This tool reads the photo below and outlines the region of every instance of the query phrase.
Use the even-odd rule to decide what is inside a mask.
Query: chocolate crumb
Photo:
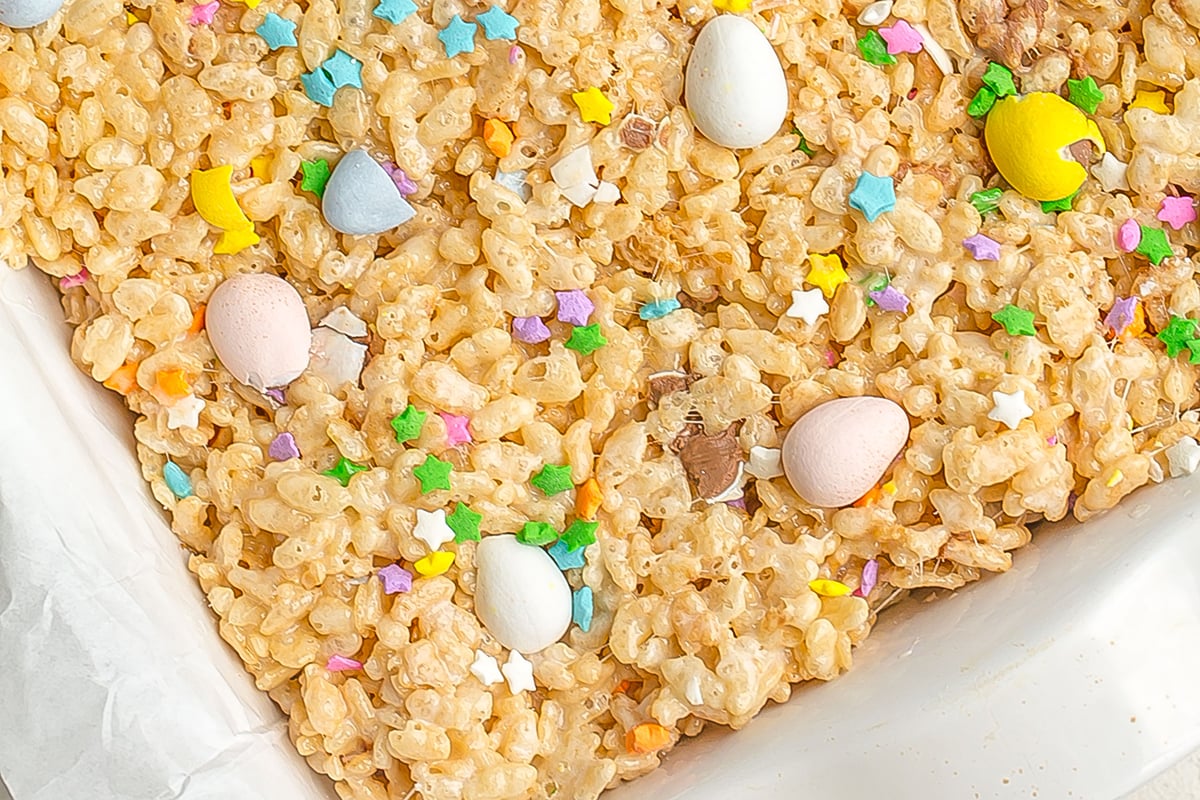
[[[649,400],[652,406],[656,406],[662,397],[681,391],[686,391],[694,380],[691,376],[680,371],[668,371],[653,374],[649,376]]]
[[[619,132],[622,143],[631,150],[638,151],[645,150],[653,143],[657,126],[654,121],[642,116],[635,114],[626,118]]]
[[[1083,166],[1086,167],[1092,163],[1095,150],[1093,143],[1089,140],[1082,140],[1069,145],[1068,148],[1071,158]]]
[[[737,478],[742,459],[741,450],[736,438],[737,425],[733,424],[720,434],[712,435],[699,432],[677,438],[675,444],[686,472],[695,485],[700,498],[708,499],[716,497],[729,488]]]

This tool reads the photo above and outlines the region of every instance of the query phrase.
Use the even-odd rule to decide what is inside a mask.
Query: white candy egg
[[[484,536],[476,550],[477,578],[474,598],[476,614],[490,633],[504,646],[522,653],[534,653],[560,640],[572,621],[572,591],[564,576],[549,554],[540,547],[522,544],[511,534]]]
[[[0,24],[16,29],[29,28],[36,26],[50,19],[63,6],[63,0],[0,0]]]
[[[698,36],[686,69],[685,86],[686,104],[696,126],[707,138],[719,145],[731,148],[752,148],[761,145],[778,132],[788,110],[788,91],[783,71],[772,45],[758,28],[747,19],[729,14],[717,16],[707,23]]]
[[[221,362],[238,381],[259,390],[287,385],[308,368],[312,333],[305,306],[296,289],[282,278],[268,274],[240,274],[226,280],[214,290],[206,309],[206,327],[211,344]]]
[[[783,467],[788,481],[799,495],[814,506],[834,508],[848,505],[866,494],[884,474],[909,438],[909,419],[903,408],[888,399],[876,397],[851,397],[829,401],[809,411],[794,424],[786,436],[782,450]]]

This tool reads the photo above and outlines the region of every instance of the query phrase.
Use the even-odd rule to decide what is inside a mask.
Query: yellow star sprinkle
[[[810,269],[805,279],[807,283],[820,288],[826,298],[832,298],[838,286],[848,281],[848,276],[844,269],[840,258],[837,254],[819,255],[809,255]]]
[[[741,12],[749,10],[751,5],[751,0],[713,0],[713,7],[719,10],[733,12]]]
[[[446,572],[455,561],[455,553],[447,551],[435,551],[416,561],[413,565],[415,570],[424,577],[430,577],[440,575]]]
[[[240,2],[245,4],[248,8],[253,9],[257,8],[261,1],[262,0],[231,0],[234,2]]]
[[[593,86],[583,91],[573,93],[572,98],[580,110],[582,119],[586,122],[596,122],[606,125],[611,124],[611,115],[614,105],[599,88]]]
[[[132,25],[136,24],[140,20],[131,12],[127,11],[126,16],[127,24]]]
[[[1165,91],[1153,91],[1139,90],[1136,94],[1134,100],[1129,104],[1128,108],[1146,108],[1160,114],[1169,114],[1170,112],[1165,103]]]
[[[1124,476],[1120,469],[1116,469],[1107,481],[1105,485],[1109,488],[1111,488],[1115,486],[1123,480]]]
[[[830,579],[816,579],[809,582],[809,588],[817,594],[824,597],[838,597],[850,594],[851,590],[847,585],[838,581]]]

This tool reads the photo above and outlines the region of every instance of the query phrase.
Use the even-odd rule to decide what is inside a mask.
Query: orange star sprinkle
[[[484,140],[491,152],[499,158],[505,157],[510,154],[514,140],[514,134],[506,123],[497,119],[489,119],[484,123],[483,132]]]

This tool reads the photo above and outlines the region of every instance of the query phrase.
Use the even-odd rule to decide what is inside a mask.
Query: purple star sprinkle
[[[976,261],[998,261],[1000,257],[1000,246],[998,242],[980,233],[965,239],[962,243],[972,254]]]
[[[906,312],[909,306],[910,302],[906,295],[890,284],[882,290],[868,292],[870,298],[883,310],[887,311]]]
[[[576,326],[586,326],[591,315],[595,308],[593,303],[582,290],[571,290],[569,291],[555,292],[558,304],[557,315],[557,320]]]
[[[354,659],[335,654],[328,659],[326,669],[331,672],[349,671],[360,670],[364,667],[360,661]]]
[[[264,394],[279,405],[282,405],[286,404],[286,396],[282,387],[274,387],[265,390]]]
[[[733,500],[725,501],[728,506],[739,509],[744,512],[747,512],[747,505],[744,497]]]
[[[413,577],[411,573],[397,564],[391,564],[378,570],[378,576],[383,584],[384,593],[389,595],[407,592],[411,591]]]
[[[520,341],[531,344],[543,342],[550,338],[551,332],[541,319],[535,315],[526,317],[515,317],[512,324],[513,334]]]
[[[877,582],[879,565],[877,559],[870,559],[863,566],[859,587],[853,591],[853,595],[864,598],[870,594]]]
[[[1115,335],[1119,336],[1134,321],[1137,299],[1132,297],[1118,297],[1104,319],[1104,325]]]
[[[408,196],[417,192],[419,187],[407,175],[404,169],[394,164],[393,162],[387,161],[382,164],[383,168],[388,174],[396,185],[402,196]]]
[[[292,459],[297,458],[301,455],[292,433],[288,432],[282,432],[275,437],[269,445],[268,454],[273,460],[280,461],[286,461]]]

